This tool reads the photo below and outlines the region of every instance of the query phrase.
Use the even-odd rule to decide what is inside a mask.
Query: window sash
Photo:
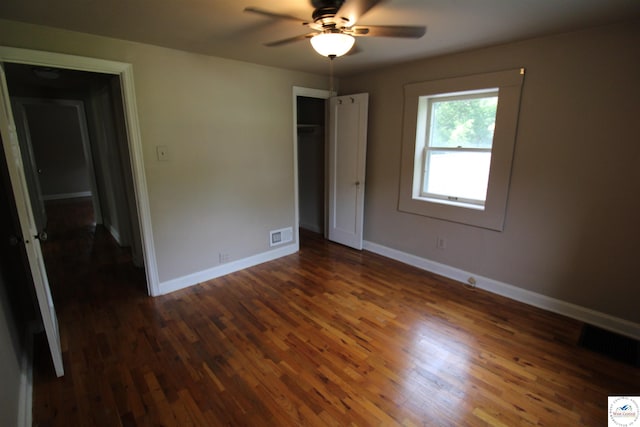
[[[421,185],[418,197],[423,199],[445,201],[456,203],[474,205],[481,207],[485,205],[491,159],[491,149],[465,148],[449,148],[425,147],[423,151],[423,156],[421,176]],[[431,157],[430,154],[435,152],[442,154],[453,153],[485,153],[490,155],[484,159],[485,165],[485,171],[480,170],[482,182],[476,179],[472,180],[476,187],[466,193],[467,196],[471,193],[477,193],[482,190],[484,194],[482,199],[477,198],[465,197],[465,190],[451,191],[443,191],[439,192],[429,191],[429,173],[433,170],[430,166]],[[467,187],[469,183],[466,179],[463,184]],[[481,182],[480,188],[477,186]]]
[[[485,89],[439,94],[421,97],[425,99],[427,111],[424,117],[426,120],[424,146],[430,146],[432,142],[432,136],[436,123],[434,123],[434,104],[437,103],[451,102],[489,98],[495,98],[499,100],[499,88],[487,88]],[[460,146],[457,148],[475,148],[473,147],[464,147]],[[442,148],[456,148],[451,146]]]
[[[441,94],[425,97],[427,110],[426,114],[425,133],[425,139],[423,145],[423,149],[421,177],[422,177],[418,197],[426,199],[445,201],[484,207],[486,199],[486,190],[482,199],[464,197],[463,192],[457,192],[457,194],[448,194],[445,192],[438,193],[429,190],[430,161],[432,152],[449,153],[487,153],[491,154],[493,147],[488,148],[466,147],[460,146],[456,147],[446,146],[431,146],[432,140],[431,136],[435,125],[433,118],[433,104],[443,102],[468,100],[495,97],[499,97],[499,90],[495,88],[488,88],[475,91]],[[484,187],[488,187],[489,172],[487,168],[486,176],[481,177],[485,180]]]

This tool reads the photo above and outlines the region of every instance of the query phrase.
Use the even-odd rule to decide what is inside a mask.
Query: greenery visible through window
[[[420,197],[440,199],[483,206],[486,198],[498,98],[498,90],[492,89],[482,91],[451,93],[432,96],[423,96],[419,97],[418,120],[418,127],[424,130],[416,134],[423,141],[416,141],[416,145],[424,147],[424,151]]]

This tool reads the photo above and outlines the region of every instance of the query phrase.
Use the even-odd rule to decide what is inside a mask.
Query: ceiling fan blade
[[[317,34],[318,33],[307,33],[309,34],[305,34],[297,36],[270,42],[264,44],[265,46],[272,47],[279,46],[299,41],[310,38]]]
[[[336,17],[346,21],[344,25],[346,27],[352,27],[362,15],[363,15],[382,0],[345,0],[345,1],[338,11]]]
[[[426,27],[422,26],[358,26],[349,29],[348,33],[354,36],[383,37],[415,38],[421,38],[426,32]]]
[[[271,18],[282,19],[292,20],[300,22],[304,24],[308,24],[308,21],[291,15],[277,13],[254,7],[246,7],[243,12],[248,12],[266,16]]]

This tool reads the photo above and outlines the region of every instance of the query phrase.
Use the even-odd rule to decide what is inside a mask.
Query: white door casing
[[[327,100],[336,93],[325,90],[293,86],[293,140],[294,192],[295,225],[296,245],[299,250],[299,237],[300,217],[299,212],[300,208],[299,195],[299,184],[298,180],[299,176],[298,153],[298,142],[299,144],[297,125],[298,121],[297,112],[297,103],[300,96]],[[325,222],[324,220],[325,238],[327,233],[326,208],[325,210]],[[325,206],[327,205],[326,200],[327,196],[325,190]]]
[[[13,118],[4,70],[4,67],[0,63],[0,132],[17,209],[22,234],[39,307],[56,374],[58,377],[63,376],[64,372],[58,324],[39,242],[36,237],[38,232],[29,196],[15,124]]]
[[[363,246],[363,230],[367,132],[368,108],[368,93],[349,95],[330,98],[329,129],[329,209],[328,239],[361,250]]]

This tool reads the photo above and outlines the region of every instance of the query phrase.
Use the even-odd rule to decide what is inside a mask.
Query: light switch
[[[166,146],[157,146],[156,148],[158,161],[167,161],[169,160],[169,156],[168,147]]]

